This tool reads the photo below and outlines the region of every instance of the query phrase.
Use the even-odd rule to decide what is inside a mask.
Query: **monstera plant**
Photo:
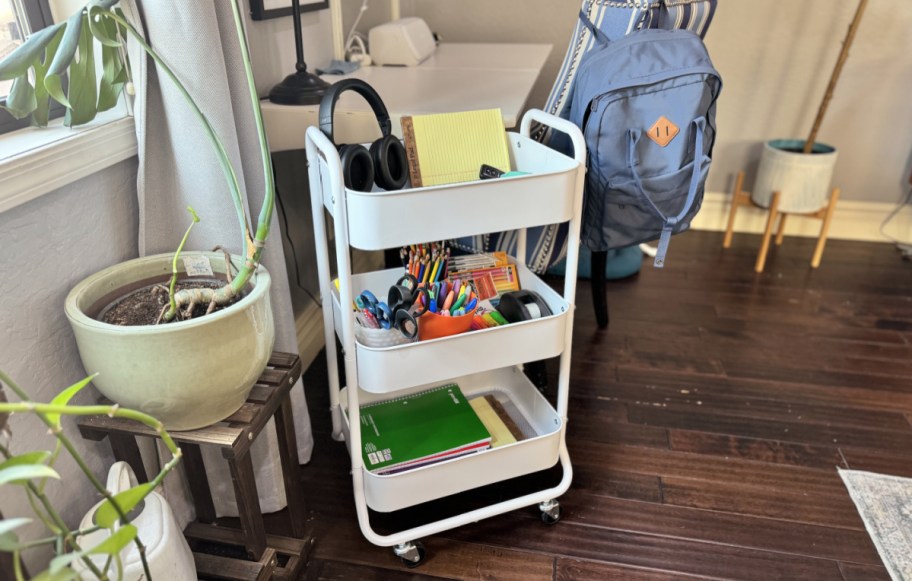
[[[205,129],[227,181],[244,234],[246,260],[231,282],[220,289],[180,293],[175,296],[176,305],[163,318],[168,321],[180,316],[176,307],[187,306],[191,301],[224,306],[237,297],[249,280],[259,261],[268,234],[273,205],[274,185],[269,155],[255,88],[250,71],[243,26],[236,4],[232,1],[250,83],[250,88],[261,141],[263,166],[266,177],[266,196],[255,233],[251,235],[238,179],[225,148],[207,119],[176,75],[116,6],[120,0],[93,0],[67,20],[38,31],[0,63],[0,80],[14,80],[4,108],[18,119],[30,116],[37,126],[47,126],[51,99],[66,107],[64,125],[75,126],[91,122],[98,113],[115,107],[128,80],[128,65],[125,58],[124,42],[127,37],[134,39],[179,89]],[[102,71],[98,76],[96,69],[95,40],[100,44]],[[68,90],[64,91],[63,75],[67,76]],[[29,71],[33,71],[34,85],[29,77]]]
[[[53,100],[66,107],[65,125],[78,125],[91,121],[98,112],[115,106],[125,88],[130,89],[130,66],[124,45],[135,42],[154,62],[160,76],[167,77],[193,111],[221,169],[241,227],[243,256],[199,252],[210,278],[222,274],[226,281],[207,280],[205,284],[182,280],[175,286],[166,283],[179,264],[175,255],[149,256],[113,266],[80,282],[68,296],[65,307],[87,372],[100,374],[94,383],[105,396],[126,406],[153,413],[171,429],[194,429],[223,419],[239,408],[267,363],[274,341],[274,326],[268,292],[271,278],[260,262],[269,231],[274,205],[274,178],[250,63],[242,17],[235,0],[231,1],[258,137],[266,191],[255,229],[250,226],[240,183],[226,148],[210,122],[178,76],[117,5],[117,0],[93,0],[67,20],[37,32],[0,63],[0,80],[14,80],[5,106],[16,118],[30,116],[35,126],[47,125],[49,105]],[[164,296],[164,308],[155,307],[156,318],[122,327],[99,319],[109,309],[111,293],[125,297],[141,292],[142,300],[156,301],[156,295]],[[204,357],[188,356],[203,351]]]

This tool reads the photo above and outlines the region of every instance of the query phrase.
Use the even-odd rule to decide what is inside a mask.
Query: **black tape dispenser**
[[[522,290],[506,293],[502,296],[498,305],[497,309],[509,323],[539,319],[543,317],[552,315],[551,310],[538,293],[528,290]]]

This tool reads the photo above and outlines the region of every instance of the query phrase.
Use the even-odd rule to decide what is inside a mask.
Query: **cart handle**
[[[526,137],[531,137],[531,126],[534,121],[562,132],[568,135],[573,143],[574,159],[582,165],[585,165],[587,153],[584,136],[578,126],[569,121],[545,112],[539,109],[530,109],[524,115],[521,122],[520,133]]]

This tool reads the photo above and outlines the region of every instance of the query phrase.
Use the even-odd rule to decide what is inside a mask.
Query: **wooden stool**
[[[797,213],[783,212],[778,209],[781,197],[781,192],[774,192],[768,209],[769,214],[760,249],[755,266],[755,270],[758,274],[764,270],[766,260],[774,227],[778,217],[779,221],[775,242],[776,246],[780,246],[783,242],[786,220],[788,215],[793,215],[814,218],[823,221],[814,254],[811,261],[811,268],[817,268],[820,264],[833,214],[840,195],[840,189],[835,187],[832,192],[827,206],[813,213]],[[750,193],[742,190],[744,175],[743,171],[737,175],[728,223],[723,243],[723,248],[730,248],[732,240],[736,212],[740,206],[753,206],[767,210],[753,202]]]
[[[184,533],[193,547],[198,541],[243,546],[250,560],[236,559],[194,551],[198,574],[230,580],[296,579],[304,567],[311,541],[305,537],[305,512],[300,484],[294,423],[289,392],[302,373],[299,356],[283,353],[273,353],[265,370],[240,409],[224,421],[198,430],[174,432],[170,434],[181,448],[198,522],[189,524]],[[274,419],[289,515],[294,538],[266,535],[249,449],[270,418]],[[155,431],[143,425],[121,419],[97,416],[80,419],[78,425],[83,438],[98,441],[108,437],[116,459],[128,462],[141,483],[148,481],[136,440],[137,436],[158,437]],[[241,530],[215,525],[216,515],[200,449],[200,445],[217,446],[228,463],[235,491]],[[283,557],[284,565],[279,563],[279,556]]]

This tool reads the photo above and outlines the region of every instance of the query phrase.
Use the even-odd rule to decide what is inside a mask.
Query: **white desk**
[[[511,128],[517,125],[529,94],[551,50],[551,45],[529,44],[453,44],[441,44],[434,55],[417,67],[364,67],[348,75],[323,75],[323,79],[330,83],[347,78],[359,78],[371,84],[379,93],[391,115],[394,134],[401,137],[400,118],[406,115],[498,108],[502,111],[505,126]],[[304,133],[307,127],[317,123],[317,106],[286,106],[263,101],[261,107],[272,152],[304,148]],[[380,133],[371,110],[359,95],[346,92],[337,103],[334,128],[336,140],[340,143],[367,142],[376,139]]]

